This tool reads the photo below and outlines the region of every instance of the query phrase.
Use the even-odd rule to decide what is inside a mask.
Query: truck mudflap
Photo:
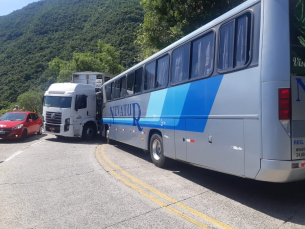
[[[296,160],[305,159],[305,76],[291,76],[291,126],[292,156],[292,160]]]

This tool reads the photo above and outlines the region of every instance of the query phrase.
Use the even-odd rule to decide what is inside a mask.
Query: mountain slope
[[[121,64],[125,67],[133,66],[136,49],[133,43],[136,38],[136,33],[143,20],[144,15],[140,0],[55,0],[43,0],[31,4],[24,8],[6,16],[0,17],[0,92],[0,110],[2,101],[15,101],[18,96],[32,87],[36,87],[47,82],[49,75],[43,72],[48,68],[48,62],[57,57],[68,61],[72,56],[73,52],[97,52],[97,41],[100,39],[105,43],[111,44],[121,53]]]

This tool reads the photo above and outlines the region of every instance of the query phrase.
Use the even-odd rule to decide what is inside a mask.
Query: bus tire
[[[106,136],[107,144],[110,144],[111,142],[110,138],[109,137],[109,129],[107,129],[106,132]]]
[[[158,134],[153,134],[150,141],[150,152],[151,158],[155,166],[160,167],[160,168],[165,166],[165,161],[166,159],[164,155],[163,142],[162,137]]]
[[[86,141],[93,139],[95,135],[95,129],[93,125],[91,124],[85,124],[85,125],[82,132],[82,139]]]

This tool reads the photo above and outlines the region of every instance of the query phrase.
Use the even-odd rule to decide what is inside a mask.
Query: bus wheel
[[[93,137],[95,136],[95,127],[94,129],[93,125],[89,124],[86,124],[83,129],[82,135],[82,139],[88,141],[86,140],[90,140],[94,138]]]
[[[164,167],[165,163],[165,158],[163,148],[163,144],[162,137],[158,134],[153,134],[150,141],[150,152],[151,158],[155,166],[160,167]]]
[[[109,132],[109,128],[107,131],[106,129],[106,136],[107,144],[110,144]]]

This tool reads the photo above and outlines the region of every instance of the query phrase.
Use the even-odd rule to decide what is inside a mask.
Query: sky
[[[40,0],[0,0],[0,16],[8,15],[9,14],[16,10],[22,9],[24,7],[33,2],[36,2]]]

